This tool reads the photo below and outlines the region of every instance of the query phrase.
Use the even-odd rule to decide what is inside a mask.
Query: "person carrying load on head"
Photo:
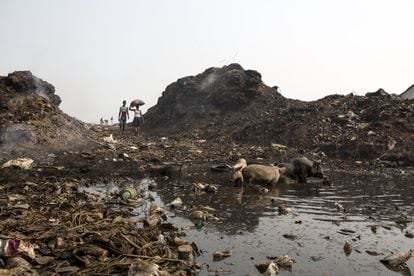
[[[129,115],[128,108],[126,105],[126,100],[124,100],[122,105],[119,110],[119,114],[118,118],[120,125],[120,131],[122,135],[124,132],[125,127],[126,123],[129,118]]]
[[[134,125],[135,134],[136,136],[140,132],[140,128],[143,123],[144,120],[143,115],[140,109],[139,110],[139,105],[135,105],[135,108],[133,108],[133,103],[131,103],[129,110],[133,111],[134,112],[133,127]]]

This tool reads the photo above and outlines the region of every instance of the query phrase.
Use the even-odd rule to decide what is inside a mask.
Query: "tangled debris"
[[[131,207],[118,205],[109,205],[105,203],[104,199],[95,194],[89,194],[81,191],[80,187],[84,184],[74,180],[67,179],[63,182],[43,180],[41,184],[27,182],[20,185],[1,184],[1,190],[6,191],[0,199],[2,208],[0,219],[0,227],[3,238],[23,240],[26,245],[32,246],[32,254],[19,254],[23,249],[16,250],[16,254],[2,253],[1,259],[8,262],[11,257],[19,256],[25,260],[25,269],[42,274],[48,272],[71,274],[106,274],[121,273],[125,274],[130,270],[136,270],[136,266],[141,264],[142,260],[146,260],[158,265],[161,270],[171,273],[183,273],[195,271],[194,263],[183,261],[178,258],[178,249],[175,233],[161,231],[160,224],[152,225],[147,229],[138,228],[136,224],[137,220],[130,214]],[[8,264],[10,274],[17,269],[22,270],[22,265],[18,264],[16,269]],[[159,212],[160,208],[156,208],[150,213]],[[36,256],[34,256],[33,246],[36,250]],[[20,208],[24,204],[28,205],[24,208]],[[46,193],[48,197],[41,196]]]

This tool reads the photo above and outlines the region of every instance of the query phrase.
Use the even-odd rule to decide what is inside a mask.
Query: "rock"
[[[353,247],[351,242],[350,241],[346,241],[344,246],[343,249],[345,253],[347,256],[351,254]]]

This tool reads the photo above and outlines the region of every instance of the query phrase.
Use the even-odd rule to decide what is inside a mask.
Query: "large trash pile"
[[[217,141],[220,145],[233,144],[256,145],[269,147],[273,144],[286,146],[301,151],[314,151],[329,157],[345,159],[362,160],[380,159],[388,165],[414,165],[414,154],[413,119],[414,102],[388,93],[381,89],[363,96],[349,95],[332,95],[316,101],[309,102],[287,99],[277,92],[277,87],[268,87],[261,80],[259,72],[244,69],[238,64],[232,64],[221,68],[211,68],[198,75],[182,78],[168,86],[154,107],[150,108],[146,114],[146,128],[153,133],[186,136]]]
[[[286,103],[286,99],[277,92],[277,88],[271,88],[263,84],[261,80],[261,76],[258,72],[251,70],[244,70],[239,64],[233,64],[220,68],[209,68],[202,73],[195,76],[184,77],[169,85],[158,100],[158,102],[154,107],[150,108],[146,114],[146,125],[158,133],[166,133],[199,130],[205,129],[207,132],[212,126],[214,131],[213,136],[229,128],[234,129],[239,124],[244,124],[243,119],[251,112],[258,109],[264,104],[269,101],[278,106]],[[232,126],[227,125],[228,121]],[[238,119],[239,123],[234,121]]]
[[[53,86],[31,74],[29,71],[18,71],[8,75],[7,77],[0,77],[0,151],[5,159],[8,155],[18,155],[23,152],[27,155],[27,150],[36,151],[40,153],[45,151],[45,149],[58,150],[84,145],[91,141],[86,132],[87,126],[83,123],[63,113],[58,107],[61,101],[60,97],[56,94]]]

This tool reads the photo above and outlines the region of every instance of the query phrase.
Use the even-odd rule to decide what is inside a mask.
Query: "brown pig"
[[[245,181],[250,184],[254,183],[269,184],[273,186],[278,182],[281,173],[283,173],[285,169],[270,165],[253,164],[246,166],[243,170],[239,171],[235,171],[233,175],[233,179],[242,183]]]
[[[232,174],[232,180],[235,184],[236,187],[238,187],[242,186],[244,180],[242,172],[242,170],[234,170]]]

